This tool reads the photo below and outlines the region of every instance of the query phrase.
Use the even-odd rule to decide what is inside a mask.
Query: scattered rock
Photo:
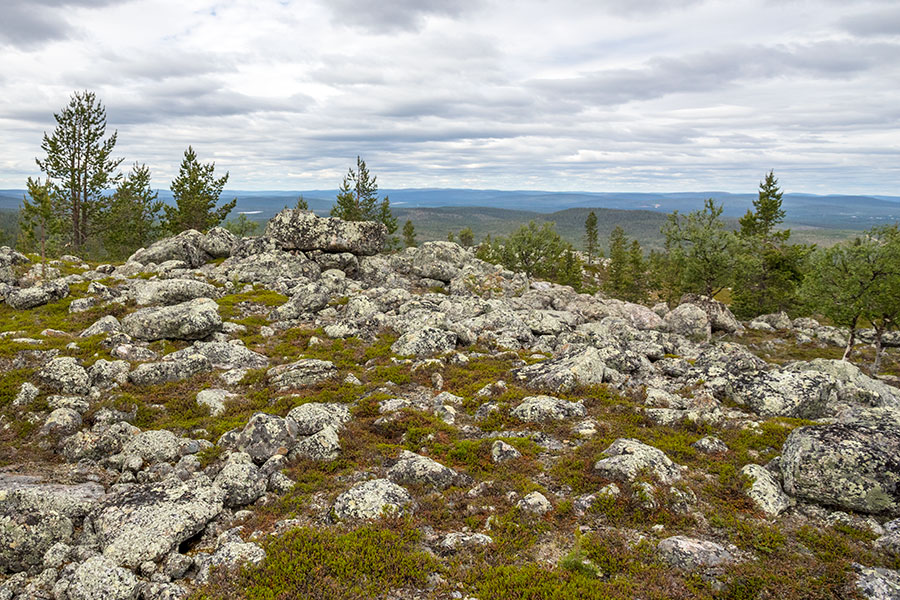
[[[572,418],[584,417],[586,412],[582,401],[573,402],[546,395],[525,397],[521,403],[511,411],[511,415],[523,421],[532,422],[542,422],[552,420],[562,420]]]
[[[133,338],[148,341],[163,339],[180,339],[189,340],[202,339],[221,329],[222,320],[218,312],[218,306],[212,299],[201,298],[170,306],[144,308],[128,315],[121,322],[124,332]]]
[[[670,460],[661,450],[632,439],[620,438],[602,452],[603,458],[595,463],[594,470],[603,477],[617,481],[632,481],[640,472],[645,470],[652,475],[662,483],[669,484],[681,479],[681,467]]]
[[[747,493],[759,509],[769,517],[775,517],[792,505],[792,501],[784,492],[775,477],[764,467],[754,464],[747,464],[741,470],[741,474],[751,479],[751,486]]]
[[[667,538],[659,542],[657,548],[662,558],[673,567],[687,571],[692,571],[704,568],[721,566],[734,561],[733,555],[722,546],[714,542],[687,537],[679,535]]]
[[[385,514],[394,514],[412,508],[412,498],[404,488],[386,479],[375,479],[356,484],[347,491],[338,496],[333,507],[333,513],[338,520],[364,520],[375,519]]]

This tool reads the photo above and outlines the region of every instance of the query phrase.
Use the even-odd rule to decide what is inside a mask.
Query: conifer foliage
[[[178,175],[171,185],[171,189],[176,206],[165,206],[164,228],[173,234],[189,229],[205,231],[221,223],[236,204],[236,199],[217,208],[218,201],[229,176],[227,171],[223,177],[215,178],[215,163],[200,163],[194,150],[190,145],[185,152]]]

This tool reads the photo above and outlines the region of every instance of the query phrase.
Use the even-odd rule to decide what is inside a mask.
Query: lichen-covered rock
[[[30,309],[65,298],[69,293],[69,288],[66,282],[60,278],[52,281],[42,283],[28,288],[14,289],[6,295],[6,303],[11,307],[18,310]]]
[[[668,563],[676,568],[689,571],[705,568],[721,566],[734,561],[733,555],[724,547],[714,542],[678,535],[660,541],[657,547],[661,557]]]
[[[267,553],[258,545],[251,542],[243,542],[237,539],[230,539],[217,545],[215,553],[208,557],[201,560],[198,566],[198,571],[196,581],[201,584],[206,583],[212,568],[231,570],[244,565],[257,565],[265,559]]]
[[[332,362],[315,359],[302,359],[291,363],[270,368],[267,372],[271,384],[279,391],[312,387],[330,381],[336,381],[340,375]]]
[[[453,332],[431,327],[424,328],[408,331],[399,337],[390,348],[393,353],[404,356],[428,357],[443,354],[455,349],[458,335]]]
[[[711,327],[710,320],[706,312],[700,307],[689,303],[680,305],[666,314],[665,319],[666,326],[669,331],[696,340],[708,340],[711,334]]]
[[[660,450],[633,439],[619,438],[601,453],[605,458],[595,462],[594,470],[603,477],[618,481],[632,481],[640,471],[646,470],[661,482],[669,484],[681,479],[681,467],[673,462]]]
[[[526,422],[541,422],[553,420],[562,420],[573,418],[584,417],[586,413],[583,403],[579,401],[575,402],[563,400],[552,396],[541,395],[524,398],[520,404],[510,411],[512,416]]]
[[[358,222],[346,221],[336,218],[321,218],[308,211],[285,209],[272,218],[267,224],[265,236],[276,241],[283,250],[320,250],[331,253],[349,252],[355,255],[374,255],[381,251],[386,241],[387,231],[383,224],[365,221]]]
[[[706,454],[719,454],[727,452],[729,449],[727,445],[721,440],[714,436],[706,436],[691,444],[692,447]]]
[[[684,294],[680,300],[681,305],[688,303],[696,306],[703,310],[706,314],[713,332],[720,331],[727,333],[737,333],[743,331],[744,327],[732,313],[725,304],[707,296],[696,294]]]
[[[582,350],[569,353],[556,358],[520,368],[513,371],[515,378],[530,388],[548,391],[552,393],[569,392],[579,386],[589,386],[611,381],[618,379],[619,375],[615,370],[608,368],[597,348],[589,347]]]
[[[228,399],[236,397],[238,395],[223,389],[208,389],[197,392],[196,400],[197,404],[208,407],[211,416],[218,416],[225,412],[225,403]]]
[[[333,513],[338,520],[362,520],[375,519],[385,514],[394,514],[412,508],[412,498],[404,488],[386,479],[375,479],[356,484],[348,490],[337,497],[333,507]]]
[[[758,508],[769,517],[775,517],[792,505],[793,501],[784,492],[775,477],[764,467],[754,464],[747,464],[741,470],[741,474],[746,476],[752,481],[747,494]]]
[[[853,566],[857,573],[856,589],[865,600],[900,600],[900,572],[893,570],[877,567],[867,567],[854,562]]]
[[[540,492],[534,491],[525,496],[517,502],[516,506],[524,512],[539,515],[543,515],[552,510],[552,506],[548,499],[542,494]]]
[[[204,239],[204,235],[198,231],[191,229],[182,232],[174,236],[157,241],[147,248],[141,248],[130,257],[127,262],[147,265],[152,263],[158,264],[173,260],[184,262],[188,268],[198,268],[215,257],[205,250],[203,246],[211,248],[213,244],[207,244]]]
[[[332,298],[330,291],[321,282],[310,282],[298,286],[292,290],[292,294],[288,302],[274,309],[271,314],[272,320],[285,320],[296,319],[305,314],[317,312],[326,307]]]
[[[82,419],[79,413],[69,408],[58,408],[48,416],[40,430],[41,435],[46,436],[64,436],[69,435],[80,429],[82,424]]]
[[[900,389],[868,376],[857,366],[847,361],[823,359],[815,359],[808,362],[798,362],[790,364],[789,371],[820,373],[837,381],[837,394],[839,399],[845,402],[874,407],[895,407],[900,408]]]
[[[513,446],[501,440],[495,440],[491,447],[491,455],[493,463],[500,463],[516,459],[521,457],[521,453]]]
[[[333,460],[339,456],[341,449],[339,436],[336,427],[329,425],[317,432],[304,438],[299,440],[290,451],[290,458],[305,458],[318,461]]]
[[[459,245],[453,242],[441,241],[431,241],[423,244],[414,250],[410,267],[411,272],[416,276],[448,283],[458,275],[462,267],[473,258],[471,254]]]
[[[298,435],[312,435],[328,427],[338,429],[351,418],[349,407],[345,404],[333,403],[322,403],[310,402],[293,408],[284,419],[293,421]]]
[[[136,286],[135,299],[138,305],[173,305],[199,298],[213,298],[218,294],[216,287],[208,283],[190,279],[164,279],[166,280],[142,281]]]
[[[411,484],[424,485],[443,490],[461,482],[463,478],[460,474],[430,458],[404,450],[401,454],[398,461],[388,470],[387,477],[392,481],[399,484]]]
[[[118,566],[111,560],[103,556],[94,556],[82,563],[75,571],[66,591],[69,600],[136,600],[140,591],[138,578],[131,572]]]
[[[122,448],[122,454],[140,457],[145,463],[150,464],[161,462],[177,462],[184,454],[195,453],[200,449],[198,441],[187,438],[182,438],[167,430],[148,430],[139,433],[132,437]]]
[[[253,351],[240,344],[225,342],[207,342],[197,341],[187,348],[166,355],[164,360],[178,360],[193,354],[198,354],[206,357],[214,368],[226,370],[235,369],[258,369],[267,367],[269,363],[268,358],[264,355]]]
[[[130,370],[130,366],[125,360],[108,361],[105,359],[99,359],[87,369],[90,380],[92,386],[106,389],[126,382]]]
[[[231,232],[223,227],[214,227],[208,231],[205,235],[198,239],[197,244],[199,248],[213,259],[224,258],[229,257],[240,240]]]
[[[105,497],[103,486],[97,483],[89,482],[78,484],[69,484],[47,483],[37,476],[0,474],[0,512],[8,512],[57,513],[71,519],[77,525],[96,503]]]
[[[164,339],[177,339],[192,340],[204,338],[221,329],[222,321],[218,311],[218,306],[212,299],[201,298],[170,306],[144,308],[128,315],[121,321],[123,330],[132,338],[149,341]]]
[[[198,374],[211,371],[213,366],[205,356],[198,354],[190,354],[176,360],[164,360],[159,362],[147,363],[142,364],[129,373],[128,380],[132,383],[138,385],[148,385],[179,381],[188,379]]]
[[[102,317],[80,333],[79,336],[83,338],[90,337],[97,335],[102,335],[121,331],[121,325],[118,319],[112,315],[107,315]]]
[[[42,511],[5,507],[0,510],[0,572],[37,571],[42,565],[44,553],[53,545],[60,542],[70,543],[74,532],[74,526],[71,519],[57,512],[46,510]]]
[[[241,507],[252,503],[265,493],[267,487],[268,479],[254,463],[250,456],[245,453],[240,452],[231,454],[214,481],[216,485],[225,491],[223,502],[226,507]]]
[[[796,428],[788,437],[784,445],[780,462],[783,475],[784,489],[789,495],[822,505],[873,514],[900,515],[900,429],[894,421],[886,420],[882,422],[834,424]]]
[[[784,370],[760,371],[736,375],[730,379],[726,392],[733,401],[745,405],[757,414],[768,417],[777,416],[812,419],[820,418],[826,415],[829,407],[837,398],[837,382],[828,375],[814,372],[795,372]]]
[[[256,413],[236,437],[234,443],[234,449],[248,453],[255,463],[260,465],[276,454],[286,454],[294,446],[296,435],[296,430],[292,421],[288,421],[283,418],[263,413]]]
[[[255,284],[274,285],[283,281],[314,279],[318,278],[320,273],[320,266],[301,253],[293,253],[273,248],[267,251],[242,255],[236,255],[223,262],[218,269],[228,280]]]
[[[479,533],[453,532],[443,537],[438,544],[439,550],[445,554],[453,553],[468,548],[477,548],[487,546],[493,544],[493,540],[490,536]]]
[[[86,371],[74,357],[57,357],[48,362],[36,375],[43,386],[67,394],[87,394],[90,390],[90,379]]]
[[[116,563],[131,568],[139,567],[144,561],[158,561],[167,555],[181,543],[203,530],[207,523],[222,511],[224,492],[202,475],[185,482],[172,478],[155,483],[134,486],[107,498],[89,515],[104,555]]]

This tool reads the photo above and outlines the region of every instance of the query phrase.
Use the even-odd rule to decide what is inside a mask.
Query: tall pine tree
[[[200,163],[194,150],[190,145],[185,152],[178,175],[171,185],[171,189],[176,205],[164,207],[165,216],[164,221],[165,230],[176,234],[188,229],[205,231],[221,223],[236,204],[236,199],[217,208],[218,201],[229,176],[227,171],[223,177],[215,178],[215,163]]]
[[[67,224],[62,228],[73,250],[80,251],[89,238],[96,232],[109,199],[104,193],[109,187],[118,183],[120,175],[115,172],[123,159],[112,156],[117,136],[116,131],[106,138],[106,110],[93,92],[86,91],[73,93],[68,105],[59,112],[54,114],[57,125],[52,134],[44,133],[41,149],[47,154],[44,159],[36,159],[37,166],[46,174],[54,204],[54,211],[58,220]]]

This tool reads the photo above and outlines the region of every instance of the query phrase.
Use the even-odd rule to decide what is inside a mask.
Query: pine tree
[[[592,264],[594,256],[597,250],[598,240],[597,217],[594,211],[591,211],[585,221],[585,246],[588,258],[588,264]]]
[[[578,257],[571,246],[568,246],[563,254],[560,267],[559,280],[560,284],[571,286],[575,291],[580,292],[582,288],[583,279],[582,275],[583,271],[582,261]]]
[[[474,245],[474,233],[470,227],[466,227],[459,232],[458,236],[460,245],[464,247],[470,247]]]
[[[159,218],[164,206],[162,201],[157,200],[158,193],[150,189],[150,171],[147,166],[135,163],[130,174],[123,179],[110,199],[108,208],[103,216],[103,230],[101,235],[105,249],[112,258],[119,259],[126,257],[139,247],[145,247],[157,239],[160,233]]]
[[[404,225],[402,232],[405,246],[408,247],[417,247],[416,239],[416,235],[413,224],[411,220],[407,220]]]
[[[616,226],[610,234],[609,241],[609,260],[606,271],[606,277],[603,287],[608,294],[620,299],[626,296],[630,285],[629,276],[630,271],[627,241],[624,231],[620,226]]]
[[[781,207],[782,195],[773,171],[760,183],[758,198],[754,203],[754,211],[750,211],[741,218],[738,236],[740,251],[736,258],[732,309],[739,318],[748,318],[758,315],[792,308],[796,302],[796,290],[803,278],[802,265],[811,248],[806,246],[787,243],[790,236],[790,230],[778,231],[774,229],[784,220],[785,212]]]
[[[358,156],[356,171],[351,167],[343,180],[335,203],[330,212],[331,216],[340,218],[347,221],[363,221],[376,220],[378,207],[377,202],[377,193],[378,189],[376,176],[370,176],[365,161]]]
[[[27,194],[23,199],[23,207],[20,215],[22,223],[21,227],[22,234],[29,240],[36,244],[40,251],[42,268],[42,278],[47,272],[47,260],[48,248],[52,240],[59,232],[61,223],[58,218],[53,196],[53,187],[49,180],[41,183],[40,179],[35,180],[29,177],[27,181]]]
[[[221,223],[236,204],[236,199],[217,208],[219,198],[228,179],[229,173],[218,179],[214,177],[215,163],[200,164],[194,151],[190,145],[185,152],[178,175],[171,185],[171,190],[177,206],[164,206],[165,217],[164,228],[173,234],[189,229],[205,231]]]
[[[295,210],[310,210],[307,202],[304,198],[302,194],[301,194],[298,199],[295,206]]]
[[[114,173],[123,159],[111,157],[118,137],[115,131],[106,140],[106,111],[93,92],[74,92],[69,103],[61,112],[54,114],[57,125],[51,136],[44,132],[41,148],[47,154],[45,159],[36,159],[37,166],[46,174],[52,194],[57,221],[66,221],[64,231],[74,250],[79,251],[96,230],[108,200],[104,193],[110,186],[119,182],[119,175]]]

